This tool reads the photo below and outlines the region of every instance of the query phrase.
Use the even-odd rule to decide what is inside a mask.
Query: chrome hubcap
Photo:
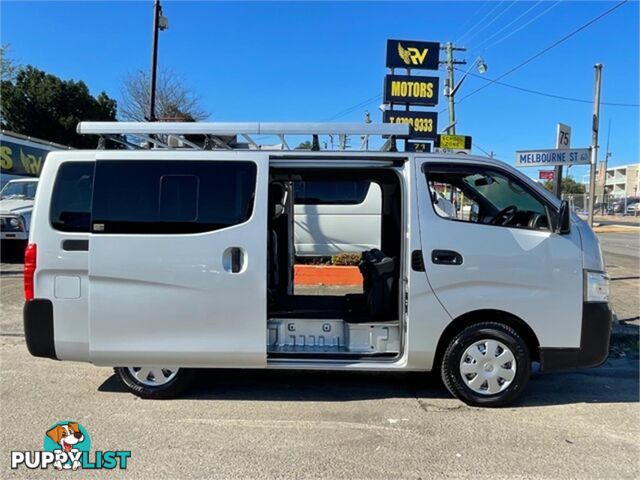
[[[490,395],[502,392],[507,389],[515,377],[517,365],[514,355],[506,345],[499,341],[491,339],[484,339],[474,343],[465,350],[460,360],[460,373],[463,380],[468,387],[475,392],[484,395]]]
[[[164,385],[170,382],[178,373],[179,369],[175,367],[128,367],[128,370],[135,380],[144,385],[155,387]]]

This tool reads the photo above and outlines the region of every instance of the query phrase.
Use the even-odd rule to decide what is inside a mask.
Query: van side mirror
[[[569,201],[565,200],[562,200],[558,214],[555,227],[554,229],[555,233],[564,234],[570,233],[570,226],[571,222]]]

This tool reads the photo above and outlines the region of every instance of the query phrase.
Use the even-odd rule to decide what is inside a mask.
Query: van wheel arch
[[[445,351],[451,340],[460,332],[464,329],[474,324],[490,321],[503,324],[508,326],[515,330],[523,339],[526,343],[533,361],[539,361],[539,349],[540,343],[532,328],[522,319],[510,313],[504,311],[493,309],[483,309],[465,313],[452,320],[442,333],[439,339],[431,371],[436,372],[440,370],[442,359]]]

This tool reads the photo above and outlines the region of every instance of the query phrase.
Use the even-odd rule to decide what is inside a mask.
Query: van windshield
[[[34,199],[38,181],[19,181],[21,182],[10,181],[4,186],[0,192],[0,200],[11,199],[25,199],[30,200]]]

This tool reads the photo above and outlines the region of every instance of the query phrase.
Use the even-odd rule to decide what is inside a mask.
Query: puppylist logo
[[[127,469],[128,460],[131,456],[131,451],[95,451],[92,457],[91,452],[91,442],[88,432],[79,422],[63,421],[57,423],[47,430],[44,436],[43,451],[11,451],[11,468],[16,469],[22,466],[28,469],[47,469],[52,466],[58,470],[99,469]]]

